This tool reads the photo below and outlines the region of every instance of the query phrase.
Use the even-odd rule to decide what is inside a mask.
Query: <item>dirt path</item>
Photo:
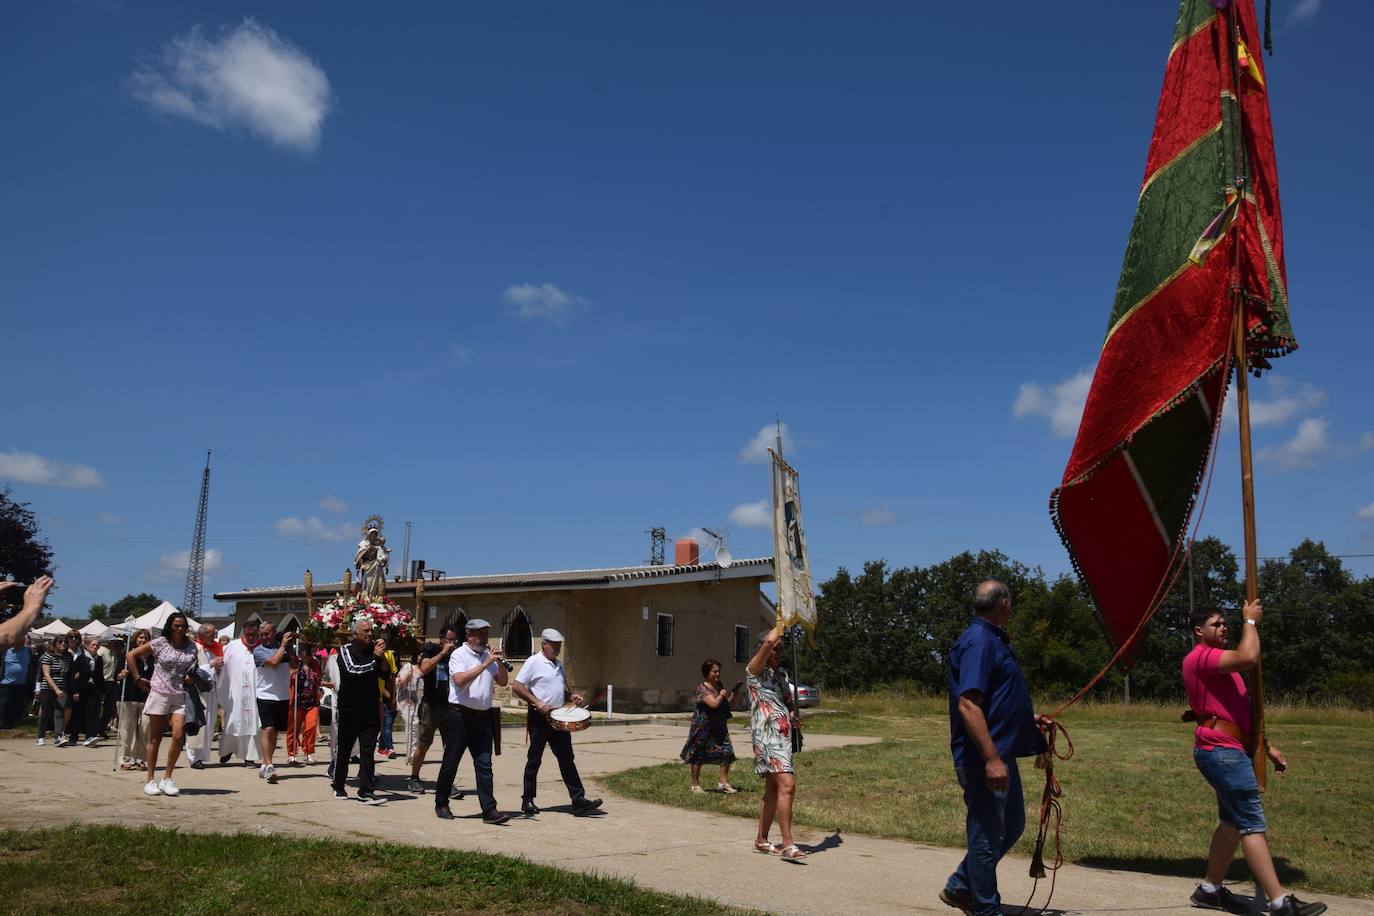
[[[378,808],[330,799],[324,765],[282,770],[280,783],[270,787],[256,777],[256,770],[240,766],[177,770],[181,798],[144,798],[140,774],[110,771],[112,751],[108,745],[93,749],[36,747],[32,739],[0,740],[0,785],[7,803],[0,810],[0,826],[19,828],[84,823],[152,824],[208,832],[240,831],[387,841],[519,855],[546,864],[628,878],[647,888],[714,897],[731,904],[779,913],[953,913],[935,898],[962,853],[897,841],[798,829],[798,842],[820,848],[806,862],[794,864],[749,853],[754,825],[741,818],[685,810],[607,796],[604,816],[571,817],[551,753],[540,773],[542,815],[532,820],[517,818],[502,828],[481,824],[475,797],[453,802],[454,822],[435,820],[432,795],[416,798],[401,791],[408,771],[401,760],[379,764],[380,790],[393,801]],[[1195,883],[1186,879],[1065,866],[1053,902],[1065,912],[1150,912],[1160,914],[1196,914],[1184,904]],[[686,733],[679,727],[638,723],[632,726],[591,728],[575,737],[579,768],[591,789],[599,775],[675,759]],[[495,760],[496,796],[506,811],[518,808],[524,751],[518,731],[506,730],[506,753]],[[999,872],[1006,901],[1021,903],[1031,890],[1024,859],[1008,858]],[[1335,914],[1374,914],[1374,900],[1325,897]],[[808,749],[870,742],[877,739],[808,735]],[[466,760],[459,774],[460,785],[472,786],[472,767]],[[438,761],[425,765],[423,777],[432,784]]]

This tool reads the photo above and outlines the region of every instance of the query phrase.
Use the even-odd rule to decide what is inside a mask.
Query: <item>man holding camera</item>
[[[0,651],[23,644],[26,636],[36,620],[46,601],[46,597],[54,582],[53,577],[44,575],[40,577],[23,591],[21,599],[17,593],[20,583],[12,581],[0,581],[0,601],[7,611],[17,606],[18,610],[0,624]]]
[[[465,750],[472,753],[478,794],[484,823],[499,825],[509,821],[510,815],[499,813],[494,796],[492,767],[493,727],[491,710],[494,685],[507,686],[508,676],[504,654],[500,649],[488,651],[490,624],[481,618],[470,620],[466,626],[466,642],[450,654],[449,661],[450,687],[450,709],[443,726],[444,756],[436,787],[436,816],[442,819],[453,819],[448,801],[459,763]]]
[[[349,749],[358,741],[359,770],[357,799],[367,805],[381,805],[386,801],[375,795],[375,766],[374,753],[380,727],[380,695],[379,674],[386,645],[384,640],[372,641],[373,623],[363,618],[354,624],[352,641],[340,648],[337,654],[338,682],[336,704],[338,751],[333,764],[332,791],[334,799],[347,800],[346,784],[350,762]]]
[[[287,633],[278,643],[274,625],[265,621],[259,628],[259,642],[252,651],[256,670],[256,686],[257,708],[260,722],[259,747],[262,761],[258,777],[266,779],[269,784],[275,784],[278,779],[273,763],[273,755],[277,747],[278,735],[288,727],[291,671],[298,663],[292,651],[298,635],[294,632]]]
[[[411,773],[407,786],[407,790],[418,795],[425,792],[420,776],[421,769],[436,732],[441,730],[449,714],[449,658],[458,644],[460,634],[456,625],[448,624],[442,630],[439,644],[427,643],[421,648],[418,668],[423,681],[423,696],[420,711],[420,726],[415,747],[411,751]]]

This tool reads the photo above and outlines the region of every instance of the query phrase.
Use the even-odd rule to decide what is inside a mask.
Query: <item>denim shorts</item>
[[[1235,826],[1240,836],[1268,832],[1251,759],[1244,751],[1233,748],[1217,748],[1206,750],[1194,748],[1195,763],[1208,783],[1214,788],[1218,801],[1219,821]]]

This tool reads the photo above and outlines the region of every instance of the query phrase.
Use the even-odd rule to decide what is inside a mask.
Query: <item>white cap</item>
[[[490,628],[490,624],[486,620],[479,618],[468,620],[465,628],[469,631]]]
[[[558,630],[551,628],[547,628],[542,631],[541,636],[541,641],[561,643],[565,641],[563,635]]]

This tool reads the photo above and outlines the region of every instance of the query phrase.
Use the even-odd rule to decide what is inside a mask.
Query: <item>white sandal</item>
[[[781,852],[777,846],[767,841],[760,842],[756,841],[753,847],[754,852],[767,855],[779,855]]]
[[[794,844],[791,844],[782,849],[780,854],[783,859],[790,860],[799,860],[808,856],[808,853],[804,851]]]
[[[723,783],[717,783],[716,791],[726,794],[736,794],[741,791],[731,785]]]

